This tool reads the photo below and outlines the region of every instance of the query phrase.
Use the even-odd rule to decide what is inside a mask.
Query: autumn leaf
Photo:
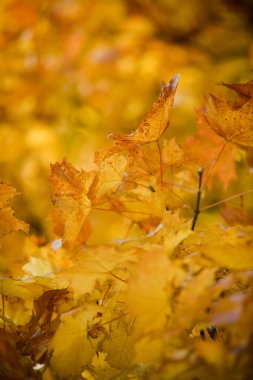
[[[84,366],[90,363],[96,351],[87,337],[87,315],[80,315],[68,316],[64,317],[50,344],[50,349],[54,349],[52,360],[52,368],[59,373],[61,377],[67,377],[80,375]]]
[[[156,103],[154,103],[152,109],[146,116],[144,120],[141,124],[136,130],[136,131],[128,135],[112,134],[112,139],[116,142],[117,146],[122,146],[123,149],[127,149],[137,144],[146,144],[152,142],[158,141],[161,136],[169,126],[169,122],[170,112],[173,105],[179,78],[179,73],[168,83],[163,83],[162,86],[160,95]]]
[[[101,160],[95,156],[95,161],[99,168],[98,173],[98,177],[95,188],[93,188],[94,192],[94,198],[99,199],[104,195],[109,195],[111,192],[116,191],[119,186],[120,185],[126,171],[127,166],[128,162],[126,158],[121,154],[117,154],[111,155],[113,156],[106,157]]]
[[[29,226],[24,222],[19,220],[15,217],[14,212],[11,207],[10,204],[10,199],[16,195],[17,195],[17,193],[15,189],[11,185],[0,182],[0,238],[5,235],[13,231],[21,230],[27,233],[29,228]]]
[[[137,330],[147,332],[152,331],[156,331],[163,328],[166,318],[170,313],[170,309],[166,293],[167,275],[169,268],[169,263],[165,253],[162,251],[155,250],[143,253],[138,263],[135,271],[129,280],[126,292],[126,301],[132,313],[137,319],[139,327]]]
[[[107,339],[103,346],[107,353],[107,361],[112,367],[121,369],[127,369],[132,367],[133,363],[133,337],[131,329],[131,324],[129,328],[126,323],[120,323],[118,324],[114,323],[112,327],[112,331],[110,334],[111,344]]]
[[[183,149],[176,143],[176,139],[172,138],[171,140],[164,140],[163,145],[164,145],[162,151],[162,164],[166,166],[173,167],[179,167],[183,164],[184,160],[184,156]]]
[[[91,172],[80,171],[74,168],[65,158],[62,163],[51,164],[51,168],[52,196],[53,208],[52,217],[55,227],[55,231],[59,236],[63,237],[63,242],[71,248],[79,244],[85,240],[87,231],[86,219],[90,211],[92,203],[89,197],[89,190],[94,180],[95,174]]]
[[[217,176],[223,185],[224,189],[226,189],[232,180],[236,179],[236,170],[237,151],[236,146],[229,144],[224,145],[224,140],[211,129],[209,127],[203,107],[199,107],[196,112],[197,130],[193,136],[187,138],[184,144],[183,148],[185,156],[185,164],[190,165],[194,164],[200,166],[205,167],[205,173],[209,173],[207,180],[207,185],[209,189],[212,186],[214,177]]]
[[[242,105],[238,108],[231,105],[227,102],[218,98],[213,95],[209,95],[206,104],[207,107],[206,112],[206,116],[211,129],[216,133],[227,141],[236,144],[240,145],[244,147],[253,147],[253,103],[252,99]]]
[[[222,82],[222,85],[227,87],[233,90],[238,94],[240,103],[243,104],[248,101],[248,100],[253,98],[253,80],[251,80],[245,83],[240,83],[230,84]]]
[[[232,226],[237,225],[251,225],[253,224],[253,220],[250,216],[247,211],[244,207],[238,207],[230,205],[231,206],[227,205],[223,207],[222,207],[220,211],[220,213],[228,225]]]

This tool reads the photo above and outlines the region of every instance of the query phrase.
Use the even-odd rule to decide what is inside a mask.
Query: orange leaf
[[[224,147],[224,140],[208,127],[206,118],[204,114],[203,108],[199,108],[196,113],[197,125],[197,133],[193,136],[186,139],[184,146],[185,159],[189,163],[193,162],[199,166],[207,167],[208,165],[211,169],[207,184],[210,189],[213,179],[214,176],[218,176],[225,190],[227,188],[229,183],[236,178],[235,164],[236,158],[236,152],[237,150],[235,146],[230,144]],[[209,172],[210,169],[206,169],[205,172]]]
[[[15,217],[14,212],[11,207],[9,203],[9,200],[16,195],[17,195],[15,188],[8,184],[0,182],[0,237],[1,237],[13,231],[21,230],[25,232],[28,232],[29,226],[25,223],[24,222],[19,220]]]
[[[171,108],[173,105],[178,82],[179,78],[179,74],[172,78],[172,80],[168,84],[162,83],[161,93],[156,103],[154,103],[151,111],[147,114],[145,119],[137,129],[136,131],[128,135],[116,134],[112,134],[112,138],[115,140],[117,145],[121,145],[123,148],[130,148],[136,144],[146,144],[152,142],[158,141],[161,136],[169,126],[169,120]]]
[[[246,103],[244,102],[249,100],[247,99],[253,98],[253,80],[251,80],[245,83],[231,84],[227,84],[222,82],[222,85],[227,87],[235,91],[239,96],[240,101],[241,99],[241,103]]]
[[[89,197],[88,193],[95,177],[95,172],[90,172],[80,171],[74,168],[65,158],[62,163],[51,164],[51,180],[53,187],[52,201],[54,205],[52,215],[53,221],[55,225],[55,231],[58,235],[63,237],[63,242],[71,248],[84,241],[86,237],[87,231],[86,219],[91,209],[91,200]]]
[[[211,128],[215,133],[224,138],[227,142],[231,142],[246,147],[253,147],[253,100],[251,99],[247,102],[238,108],[218,98],[213,95],[210,95],[207,101],[207,119]]]
[[[242,207],[228,206],[224,206],[220,211],[221,214],[223,218],[224,218],[228,225],[232,226],[237,225],[245,225],[245,226],[253,224],[253,220],[248,214],[246,209]]]

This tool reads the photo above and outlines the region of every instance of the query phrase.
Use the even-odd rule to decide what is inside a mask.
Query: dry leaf
[[[136,130],[136,131],[128,135],[122,135],[112,134],[112,138],[113,138],[117,145],[123,149],[127,149],[132,147],[137,144],[146,144],[152,142],[158,141],[161,136],[169,126],[170,111],[173,105],[179,78],[179,73],[168,83],[163,83],[160,95],[157,101],[153,106],[151,111],[147,114],[144,120],[141,124]]]

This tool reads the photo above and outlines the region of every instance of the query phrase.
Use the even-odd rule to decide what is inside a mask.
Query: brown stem
[[[201,193],[202,183],[203,171],[204,171],[203,167],[200,167],[198,171],[199,180],[198,187],[197,195],[196,206],[194,212],[194,214],[191,229],[193,231],[195,227],[197,221],[198,215],[200,212],[200,205]]]
[[[253,187],[252,189],[250,189],[244,192],[239,193],[233,196],[229,197],[225,199],[212,204],[204,207],[200,210],[201,212],[210,208],[217,206],[226,202],[230,200],[235,199],[242,196],[243,195],[247,194],[253,191]]]

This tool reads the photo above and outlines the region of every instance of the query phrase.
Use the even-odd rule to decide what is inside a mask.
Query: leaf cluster
[[[252,81],[244,84],[227,85],[239,95],[238,100],[232,103],[210,95],[197,115],[197,133],[180,147],[175,138],[165,139],[166,132],[170,125],[170,115],[176,94],[179,76],[175,76],[169,83],[163,83],[159,97],[139,127],[131,134],[112,134],[114,145],[96,152],[94,160],[97,168],[89,172],[75,167],[66,159],[51,165],[52,222],[57,239],[50,243],[31,235],[26,238],[19,265],[20,277],[2,276],[0,287],[2,296],[1,315],[0,372],[3,379],[119,379],[166,379],[177,380],[223,378],[246,380],[252,377],[253,300],[252,211],[246,204],[252,190],[240,187],[240,194],[230,194],[226,202],[219,199],[215,204],[224,206],[213,224],[200,218],[204,211],[212,208],[209,197],[210,190],[219,180],[221,192],[231,188],[231,183],[243,184],[242,178],[249,175],[251,162],[248,155],[252,148]],[[27,231],[27,225],[15,218],[8,200],[17,193],[10,185],[2,183],[0,187],[1,201],[1,236],[17,229]],[[100,242],[96,234],[100,228],[103,238]],[[231,199],[241,203],[230,206]],[[112,238],[112,227],[117,237]]]

